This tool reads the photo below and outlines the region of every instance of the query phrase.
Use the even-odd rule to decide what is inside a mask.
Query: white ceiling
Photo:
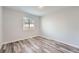
[[[39,16],[43,16],[49,13],[54,12],[55,12],[61,9],[66,8],[66,6],[45,6],[42,8],[37,7],[39,6],[8,6],[8,8],[10,8],[18,10],[29,13],[35,15]]]

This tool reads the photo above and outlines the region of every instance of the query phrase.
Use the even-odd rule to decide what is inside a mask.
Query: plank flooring
[[[35,37],[27,39],[14,42],[6,44],[3,44],[0,50],[0,53],[79,53],[79,48],[76,48],[63,43],[58,42],[53,40],[49,40],[45,38],[38,36],[36,37]]]

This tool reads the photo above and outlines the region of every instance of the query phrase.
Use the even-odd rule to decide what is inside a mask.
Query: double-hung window
[[[34,20],[32,18],[28,17],[24,17],[23,20],[23,30],[30,30],[34,29],[35,25],[34,24]]]

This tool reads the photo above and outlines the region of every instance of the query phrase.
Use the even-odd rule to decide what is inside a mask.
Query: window
[[[35,27],[34,23],[34,20],[33,19],[28,17],[24,17],[23,20],[23,30],[30,30],[31,28],[31,30]]]

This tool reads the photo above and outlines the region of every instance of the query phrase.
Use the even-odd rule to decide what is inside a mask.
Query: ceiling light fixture
[[[44,8],[44,6],[39,6],[39,8]]]

